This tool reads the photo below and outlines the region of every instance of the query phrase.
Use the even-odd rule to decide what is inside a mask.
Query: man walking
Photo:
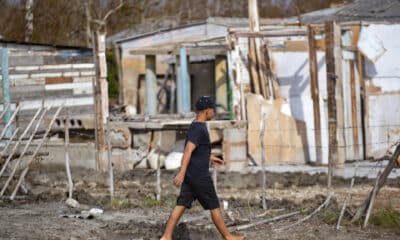
[[[211,149],[209,135],[205,122],[211,120],[214,116],[214,103],[211,97],[207,96],[201,96],[196,103],[197,114],[195,119],[190,126],[186,137],[186,141],[180,169],[174,180],[175,185],[181,186],[180,194],[177,199],[176,207],[173,210],[169,218],[163,235],[160,240],[172,240],[173,231],[176,225],[183,214],[186,208],[190,209],[193,201],[197,199],[205,210],[210,210],[212,219],[219,232],[225,240],[241,240],[245,237],[232,235],[227,228],[224,222],[215,189],[209,171],[210,159],[215,166],[223,165],[223,160],[211,155]]]

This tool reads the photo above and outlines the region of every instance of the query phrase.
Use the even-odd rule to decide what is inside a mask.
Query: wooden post
[[[317,51],[316,50],[317,48],[315,38],[314,30],[309,24],[308,29],[308,41],[309,49],[308,47],[309,57],[310,81],[310,87],[311,95],[313,103],[314,123],[314,131],[316,154],[316,163],[320,165],[322,162],[321,133],[320,110],[319,88],[318,77]]]
[[[93,37],[93,41],[94,45],[93,49],[95,58],[96,68],[95,95],[95,114],[96,112],[95,121],[96,149],[96,159],[100,170],[105,171],[106,169],[106,151],[105,128],[106,120],[108,116],[108,86],[106,78],[107,78],[107,69],[105,51],[106,51],[105,42],[105,38],[106,34],[103,32],[95,31]]]
[[[274,98],[275,99],[280,98],[279,85],[273,70],[272,65],[270,54],[267,44],[266,42],[262,47],[260,51],[263,52],[261,63],[262,67],[264,63],[265,65],[265,72],[267,76],[266,85],[267,90],[267,94]]]
[[[64,147],[65,155],[64,153],[66,170],[68,181],[68,198],[72,198],[73,188],[73,184],[72,180],[70,167],[69,150],[69,120],[68,116],[66,117],[65,118],[64,130],[65,138],[65,142]]]
[[[109,182],[109,188],[111,201],[113,201],[114,197],[114,179],[113,174],[112,155],[112,151],[111,140],[110,135],[111,137],[110,119],[108,118],[107,118],[107,150],[108,156],[107,154],[108,160],[108,164]]]
[[[352,130],[354,149],[354,156],[357,160],[359,157],[359,144],[358,138],[359,140],[358,133],[357,108],[356,88],[355,69],[355,65],[354,60],[350,60],[349,62],[350,66],[350,82],[351,100],[352,120]]]
[[[259,61],[259,66],[258,71],[259,69],[260,82],[261,90],[265,99],[268,99],[273,97],[272,85],[270,80],[271,80],[270,62],[268,50],[265,44],[264,46],[260,46],[257,50],[257,58]]]
[[[344,128],[343,100],[342,76],[341,67],[342,63],[341,54],[341,36],[340,27],[334,22],[325,22],[325,29],[326,53],[327,82],[328,106],[329,143],[329,153],[328,176],[328,187],[331,188],[332,177],[334,169],[343,166],[345,157],[344,150],[344,136],[343,132]]]
[[[356,64],[354,60],[350,60],[350,77],[351,93],[352,115],[352,131],[353,135],[354,153],[355,158],[358,159],[360,158],[359,141],[359,129],[358,120],[357,101],[356,86],[357,88],[355,74]],[[360,29],[361,31],[361,25],[351,26],[352,38],[352,46],[356,47],[359,39]],[[359,82],[361,82],[361,75],[359,72]]]
[[[156,181],[156,200],[159,201],[161,200],[161,163],[160,156],[161,154],[159,153],[157,157],[157,164]],[[161,146],[161,136],[159,136],[157,147],[159,149]]]
[[[1,63],[2,79],[3,97],[3,105],[4,107],[10,105],[11,98],[10,93],[9,71],[9,50],[6,48],[2,48],[0,49],[1,57],[0,61]],[[4,108],[5,113],[4,116],[4,123],[9,123],[11,119],[11,107],[7,107],[9,108]],[[9,128],[5,128],[6,132],[5,133],[7,138],[10,138],[12,134],[12,129],[11,127]]]
[[[253,40],[255,40],[256,62],[257,66],[256,68],[258,71],[259,80],[260,92],[262,96],[266,99],[268,99],[272,97],[272,87],[270,83],[270,76],[265,73],[269,73],[268,72],[265,59],[264,60],[265,54],[264,50],[263,52],[263,48],[261,45],[261,40],[262,39],[258,38]]]
[[[261,160],[262,173],[262,206],[265,211],[267,209],[266,200],[266,182],[265,163],[266,162],[265,155],[265,146],[264,141],[265,129],[266,113],[261,108],[262,117],[261,122],[260,133],[261,153],[262,162]]]
[[[154,55],[146,55],[145,57],[146,73],[146,114],[153,115],[157,114],[157,100],[156,93],[157,89],[156,64],[156,56]]]
[[[252,91],[257,94],[261,94],[260,77],[258,74],[257,64],[258,64],[256,51],[257,51],[255,38],[250,38],[248,39],[249,43],[248,59],[249,61],[249,70],[251,78],[251,81]],[[250,31],[253,32],[259,32],[259,20],[258,9],[257,0],[249,0],[248,2],[249,16],[249,21]]]

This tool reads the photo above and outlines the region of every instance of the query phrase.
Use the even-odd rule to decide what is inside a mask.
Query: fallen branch
[[[257,222],[252,223],[239,226],[237,226],[232,229],[229,229],[235,231],[239,231],[247,229],[258,225],[265,224],[272,222],[281,220],[289,218],[296,215],[300,214],[300,211],[295,211],[297,212],[291,212],[293,213],[286,214],[271,218],[262,220]]]
[[[257,218],[265,217],[267,214],[274,212],[281,212],[285,210],[286,209],[281,208],[283,209],[273,209],[267,210],[263,213],[255,216]]]
[[[367,197],[361,205],[360,205],[351,221],[353,223],[357,221],[364,215],[371,200],[374,190],[375,192],[376,191],[376,196],[378,194],[381,188],[382,188],[391,172],[394,168],[398,166],[397,159],[399,158],[400,154],[400,143],[396,148],[395,152],[394,153],[390,159],[388,164],[382,173],[379,177],[378,184],[376,187],[376,190],[375,190],[375,186],[374,188]]]
[[[322,204],[310,214],[302,219],[293,224],[284,227],[277,230],[277,231],[281,231],[286,230],[293,227],[298,225],[308,220],[318,213],[319,212],[325,207],[328,206],[328,205],[333,194],[331,192],[326,199],[323,204]]]

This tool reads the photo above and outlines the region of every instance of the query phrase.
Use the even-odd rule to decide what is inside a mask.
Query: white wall
[[[386,51],[375,63],[366,60],[365,64],[366,78],[366,85],[381,88],[377,92],[368,94],[367,99],[368,116],[366,124],[368,129],[367,130],[366,140],[368,157],[381,158],[392,144],[400,139],[400,56],[400,25],[372,24],[365,29],[373,33],[381,41]]]
[[[272,52],[272,59],[274,62],[275,68],[280,89],[280,93],[283,98],[287,99],[287,103],[283,106],[282,111],[286,114],[292,116],[296,119],[304,121],[307,128],[307,141],[310,161],[315,162],[316,160],[316,153],[314,131],[314,126],[313,103],[311,96],[310,87],[309,71],[308,52]],[[327,96],[326,85],[326,66],[323,52],[317,52],[317,60],[319,84],[321,113],[320,119],[321,117],[322,152],[323,156],[322,163],[328,163],[328,142],[327,119],[327,104],[325,100]],[[293,135],[297,132],[293,130]]]

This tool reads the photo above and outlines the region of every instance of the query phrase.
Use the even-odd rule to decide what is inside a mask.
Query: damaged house
[[[128,107],[133,117],[122,123],[132,130],[183,129],[189,124],[191,119],[181,117],[194,110],[193,105],[196,98],[205,94],[213,96],[217,103],[217,120],[209,123],[213,142],[222,142],[221,153],[226,160],[232,155],[245,167],[248,157],[255,163],[260,163],[263,150],[268,164],[327,164],[330,150],[334,147],[338,153],[337,166],[342,166],[346,160],[383,158],[392,144],[399,139],[400,111],[400,72],[395,57],[400,54],[400,47],[394,35],[400,32],[400,3],[394,0],[376,1],[367,0],[305,14],[294,18],[269,20],[260,20],[257,32],[248,28],[248,19],[210,18],[203,22],[136,35],[118,35],[120,39],[111,38],[119,62],[120,103]],[[159,114],[163,114],[158,124],[151,122]],[[264,146],[260,144],[260,132],[264,131]],[[265,122],[265,127],[262,131],[260,122]]]

